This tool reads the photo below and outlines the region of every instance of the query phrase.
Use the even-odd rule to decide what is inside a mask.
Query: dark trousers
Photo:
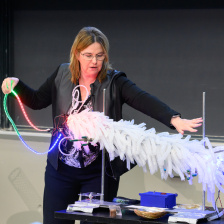
[[[71,167],[59,161],[59,166],[57,171],[52,166],[48,160],[45,173],[45,184],[44,195],[43,214],[44,218],[43,220],[43,224],[74,224],[74,221],[68,220],[62,220],[54,218],[54,212],[56,211],[63,210],[67,208],[68,204],[74,204],[74,202],[78,200],[80,191],[81,193],[92,192],[101,193],[101,166],[102,160],[100,155],[95,161],[88,166],[84,168],[79,168]],[[104,201],[112,201],[117,194],[119,184],[119,180],[115,180],[107,175],[105,175]]]

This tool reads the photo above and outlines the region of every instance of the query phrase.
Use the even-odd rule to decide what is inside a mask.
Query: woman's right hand
[[[7,94],[11,93],[11,92],[18,83],[19,81],[19,79],[14,77],[10,77],[6,78],[3,80],[1,88],[2,88],[2,92],[5,94]],[[12,80],[12,85],[11,83]]]

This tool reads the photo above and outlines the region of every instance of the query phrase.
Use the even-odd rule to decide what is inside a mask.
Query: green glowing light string
[[[31,151],[39,155],[42,155],[47,153],[54,149],[54,148],[57,144],[58,143],[60,138],[61,138],[62,134],[59,134],[58,138],[56,140],[50,149],[44,152],[39,152],[31,148],[24,140],[20,134],[13,120],[9,114],[7,107],[7,102],[8,94],[5,94],[3,104],[4,110],[6,115],[13,127],[18,136],[24,145]],[[16,97],[19,102],[19,98],[17,94],[13,89],[12,92]],[[11,88],[12,86],[12,81],[11,83]],[[30,123],[32,122],[27,121]],[[24,115],[26,118],[25,114]],[[48,128],[47,130],[49,130]]]

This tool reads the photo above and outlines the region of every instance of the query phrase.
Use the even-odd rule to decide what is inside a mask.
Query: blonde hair
[[[101,83],[106,76],[107,72],[111,67],[109,63],[109,54],[108,56],[109,48],[109,42],[106,36],[98,29],[94,27],[85,27],[80,30],[75,39],[71,49],[70,56],[70,66],[69,66],[71,73],[71,80],[72,82],[77,84],[78,81],[80,77],[80,64],[76,56],[76,54],[80,52],[92,44],[96,42],[100,44],[103,49],[105,56],[105,58],[103,62],[102,68],[97,77]]]

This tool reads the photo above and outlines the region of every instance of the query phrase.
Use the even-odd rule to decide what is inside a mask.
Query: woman
[[[60,116],[71,113],[74,109],[71,104],[72,100],[72,92],[75,86],[80,85],[85,86],[79,88],[79,99],[86,102],[79,111],[87,107],[95,111],[103,112],[103,89],[106,89],[106,103],[105,114],[116,121],[122,119],[122,106],[125,102],[132,107],[156,119],[171,128],[175,128],[181,135],[185,131],[196,132],[196,128],[201,125],[202,119],[185,120],[180,118],[180,114],[170,108],[155,97],[139,89],[134,83],[127,79],[125,73],[114,70],[110,67],[108,54],[109,48],[109,42],[105,35],[99,30],[93,27],[84,27],[78,34],[75,39],[71,50],[70,59],[70,64],[62,64],[57,69],[38,90],[34,90],[25,85],[21,80],[13,77],[5,79],[2,84],[2,90],[5,95],[11,93],[11,81],[13,81],[12,86],[21,98],[24,104],[33,109],[42,109],[52,104],[53,120]],[[67,156],[59,152],[56,146],[48,155],[45,177],[44,204],[44,224],[55,223],[74,223],[71,221],[63,221],[54,219],[54,211],[65,209],[69,203],[70,204],[77,200],[79,192],[101,192],[101,154],[98,146],[94,147],[90,145],[87,151],[82,147],[75,152],[73,156]],[[119,183],[119,177],[128,170],[126,168],[126,163],[117,158],[111,162],[106,161],[106,168],[104,198],[105,201],[110,201],[116,196]],[[56,129],[50,143],[53,144],[58,134]],[[67,153],[74,146],[70,145],[65,145],[64,149]],[[63,127],[64,133],[66,133],[66,128],[61,122],[57,126]],[[147,108],[145,105],[151,105]]]

